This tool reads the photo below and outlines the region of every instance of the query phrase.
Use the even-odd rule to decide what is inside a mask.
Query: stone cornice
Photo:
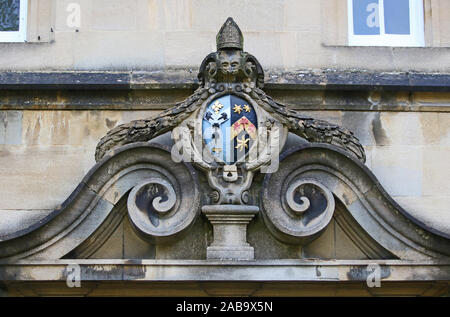
[[[143,89],[195,89],[198,85],[197,76],[197,70],[178,69],[178,70],[138,71],[44,71],[38,72],[28,71],[20,72],[14,71],[0,72],[0,89],[18,89],[22,90],[35,89],[67,89],[71,90],[82,89],[136,90]],[[337,70],[333,69],[315,70],[281,71],[268,69],[265,78],[266,88],[272,90],[285,89],[352,90],[364,91],[371,90],[413,91],[450,92],[450,73],[400,72],[379,72],[363,70]]]

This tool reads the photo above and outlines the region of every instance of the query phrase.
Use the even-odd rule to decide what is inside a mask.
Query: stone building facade
[[[13,42],[0,38],[0,259],[0,285],[4,295],[90,294],[95,295],[365,295],[444,295],[449,293],[450,181],[450,2],[446,0],[408,0],[410,33],[420,19],[422,37],[408,47],[389,42],[389,46],[350,45],[350,25],[356,35],[357,1],[337,0],[245,0],[209,1],[193,0],[30,0],[17,2],[27,7],[26,42]],[[394,214],[406,211],[405,217],[389,225],[401,227],[410,220],[415,228],[399,229],[401,237],[410,229],[423,236],[404,248],[384,245],[386,237],[376,236],[366,217],[357,218],[344,201],[337,203],[333,220],[321,236],[305,246],[281,242],[268,233],[261,216],[256,216],[248,226],[248,241],[255,249],[255,263],[206,261],[206,249],[212,240],[213,230],[205,216],[201,214],[188,235],[175,242],[159,244],[140,238],[127,215],[126,196],[104,198],[111,206],[98,213],[77,236],[60,239],[47,232],[39,235],[53,237],[38,247],[61,244],[48,252],[17,250],[15,246],[31,243],[28,250],[34,250],[30,239],[47,225],[61,229],[76,226],[77,218],[55,225],[56,213],[82,201],[70,200],[81,192],[80,184],[98,184],[109,166],[96,165],[95,150],[100,139],[110,130],[129,121],[154,116],[189,97],[200,84],[196,76],[203,58],[216,50],[216,34],[229,15],[233,17],[243,32],[245,50],[255,56],[265,71],[264,91],[274,99],[305,115],[330,122],[349,129],[359,139],[366,153],[365,165],[376,178],[369,181],[352,166],[347,171],[370,188],[380,187],[386,208]],[[381,264],[382,288],[368,288],[365,282],[366,268],[370,263]],[[67,288],[65,275],[72,262],[82,267],[82,288]],[[375,22],[375,28],[387,29],[389,1],[362,1],[365,5],[376,4],[385,25]],[[411,11],[416,4],[420,10],[419,20]],[[343,169],[350,163],[340,160]]]

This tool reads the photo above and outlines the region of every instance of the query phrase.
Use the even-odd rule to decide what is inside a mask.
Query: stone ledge
[[[0,89],[110,89],[129,90],[152,89],[195,89],[198,85],[197,76],[197,69],[175,69],[173,70],[145,71],[76,71],[22,72],[0,72]],[[333,69],[317,70],[281,71],[269,69],[266,73],[266,88],[273,90],[279,89],[358,90],[381,90],[432,91],[446,92],[450,91],[450,74],[444,73],[400,72],[377,72],[362,70],[337,70]]]
[[[95,89],[87,90],[59,90],[55,89],[29,90],[0,90],[0,110],[82,110],[161,111],[169,108],[182,101],[193,93],[193,89],[177,89],[118,90]],[[278,102],[284,103],[289,108],[300,111],[309,111],[328,110],[337,111],[398,112],[450,112],[450,92],[444,92],[366,91],[361,91],[298,89],[264,89],[270,95]]]
[[[279,260],[235,261],[185,260],[90,260],[23,261],[11,263],[0,262],[0,280],[7,282],[16,281],[65,281],[67,277],[67,265],[80,265],[81,281],[126,281],[130,280],[149,281],[279,281],[291,282],[306,281],[333,281],[337,282],[350,281],[366,281],[368,274],[374,270],[367,270],[368,265],[380,265],[381,282],[418,281],[450,281],[450,261],[413,261],[391,260],[334,260],[330,261],[312,260]]]

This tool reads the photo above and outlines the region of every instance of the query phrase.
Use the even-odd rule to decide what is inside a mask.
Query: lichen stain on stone
[[[369,275],[373,273],[373,270],[369,269],[369,267],[367,266],[352,266],[346,275],[347,275],[348,280],[365,281],[366,281]],[[391,270],[389,266],[381,265],[380,266],[380,278],[383,279],[388,278],[391,274]]]
[[[90,133],[89,127],[87,126],[85,126],[84,129],[84,135],[85,137],[89,137]]]
[[[346,193],[343,193],[342,197],[343,201],[346,206],[350,205],[350,200]]]
[[[93,265],[95,266],[88,266],[88,269],[91,269],[93,271],[110,272],[116,271],[117,267],[113,265],[114,266]]]
[[[3,129],[6,131],[8,123],[7,116],[7,112],[0,112],[0,122],[3,122]]]
[[[83,278],[87,280],[93,279],[91,280],[109,280],[122,276],[123,270],[121,266],[113,265],[90,265],[82,269],[82,275],[81,273],[82,278]]]
[[[51,120],[51,125],[50,136],[52,144],[67,144],[69,135],[69,121],[67,117],[68,113],[61,111],[56,111],[52,113]]]
[[[139,266],[135,265],[133,266],[125,266],[124,269],[124,276],[128,279],[142,279],[146,277],[146,267],[142,265]]]
[[[25,141],[26,139],[28,144],[38,144],[39,136],[40,136],[41,122],[41,115],[39,114],[37,118],[35,118],[34,128],[33,125],[30,121],[28,124],[27,131],[26,130]]]
[[[440,137],[440,141],[442,142],[447,139],[448,140],[449,140],[447,144],[450,144],[450,113],[446,113],[442,112],[443,113],[438,113],[438,119],[437,117],[439,130],[438,132]]]
[[[1,148],[0,153],[0,158],[4,158],[8,156],[10,156],[13,154],[10,151],[5,148]]]
[[[96,140],[101,138],[106,132],[114,127],[121,119],[122,111],[87,111],[87,119],[85,125],[89,131],[89,137]]]
[[[107,118],[105,118],[106,125],[110,130],[111,128],[112,130],[113,126],[114,128],[117,122],[116,120],[111,120]]]
[[[388,145],[389,143],[389,139],[382,125],[380,118],[380,114],[381,113],[377,112],[374,117],[372,121],[372,130],[375,141],[377,145]]]
[[[429,239],[429,235],[423,230],[417,227],[416,226],[416,231],[418,235],[422,237],[423,239],[427,240]]]
[[[67,102],[67,98],[63,96],[62,91],[58,90],[56,94],[56,104],[61,105],[59,106],[64,106]]]
[[[378,106],[380,104],[381,98],[381,93],[377,91],[373,91],[375,92],[371,92],[368,97],[368,101],[369,101],[371,105],[371,109],[374,106]]]

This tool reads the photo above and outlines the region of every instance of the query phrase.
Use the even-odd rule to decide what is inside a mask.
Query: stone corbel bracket
[[[261,211],[267,227],[276,238],[285,243],[305,244],[318,237],[328,224],[335,211],[335,200],[339,200],[365,232],[393,255],[401,259],[418,259],[450,257],[450,237],[427,226],[411,216],[388,195],[371,171],[363,164],[344,151],[332,145],[312,143],[291,147],[281,155],[279,168],[277,172],[265,176],[261,192]]]

